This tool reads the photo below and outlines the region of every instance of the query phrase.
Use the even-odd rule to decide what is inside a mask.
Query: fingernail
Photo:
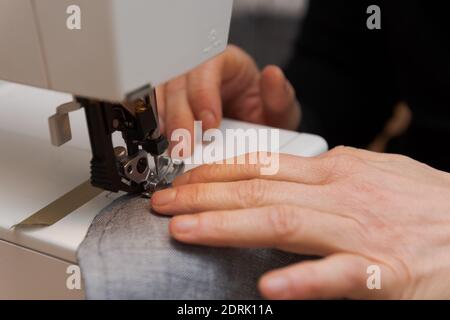
[[[203,127],[210,128],[212,128],[216,126],[216,118],[212,111],[206,110],[202,112],[201,112],[199,117],[202,122]]]
[[[190,179],[190,173],[191,173],[190,171],[180,176],[176,177],[172,184],[174,185],[172,186],[177,186],[184,185],[188,184]]]
[[[177,217],[172,220],[172,228],[173,232],[177,234],[188,233],[192,231],[197,227],[198,223],[198,218],[195,216],[180,216],[182,217]]]
[[[271,276],[264,281],[264,286],[265,290],[269,291],[271,296],[273,295],[279,297],[284,296],[286,293],[288,289],[289,284],[289,280],[285,277],[281,276]]]
[[[169,204],[175,200],[177,192],[175,189],[165,189],[167,190],[160,191],[156,193],[153,195],[151,200],[153,205],[159,206],[163,206]]]

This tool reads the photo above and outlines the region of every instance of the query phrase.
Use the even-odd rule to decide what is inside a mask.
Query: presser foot
[[[142,195],[150,199],[154,193],[161,190],[171,187],[172,184],[175,178],[183,174],[185,169],[185,165],[183,161],[179,160],[172,159],[166,156],[159,156],[154,158],[155,160],[155,168],[152,170],[148,180],[144,184],[143,186],[146,191]]]
[[[132,157],[127,156],[126,148],[122,147],[116,147],[115,150],[116,159],[118,162],[119,169],[122,179],[140,187],[142,195],[149,198],[157,191],[170,187],[176,177],[184,173],[185,165],[183,161],[171,159],[170,157],[164,156],[153,156],[154,162],[154,166],[152,169],[149,164],[149,155],[146,151],[142,150],[136,155]]]

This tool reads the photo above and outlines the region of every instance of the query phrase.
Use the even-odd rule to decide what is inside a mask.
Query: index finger
[[[224,161],[231,164],[218,164],[204,165],[189,171],[175,180],[173,185],[178,186],[190,184],[217,182],[231,182],[244,180],[259,179],[292,182],[314,185],[323,184],[327,183],[332,173],[332,166],[331,162],[324,158],[310,158],[294,156],[286,154],[268,154],[264,153],[254,153],[241,156]],[[270,156],[278,157],[278,163],[279,169],[277,173],[273,175],[264,175],[263,170],[267,165],[260,160]]]
[[[185,243],[221,247],[268,248],[276,248],[295,253],[321,256],[346,250],[351,250],[356,236],[351,232],[343,232],[343,230],[351,230],[356,226],[352,220],[323,212],[295,206],[286,205],[256,208],[207,212],[191,215],[178,216],[172,219],[170,225],[170,232],[174,238]]]
[[[181,155],[179,156],[185,157],[189,156],[192,151],[194,137],[192,133],[194,130],[194,118],[188,102],[186,85],[187,81],[186,76],[182,76],[171,81],[165,85],[165,108],[164,121],[167,137],[169,139],[170,145],[169,149],[172,150],[177,141],[173,141],[172,136],[175,131],[179,129],[186,129],[191,133],[189,139],[190,137],[190,150],[182,150],[190,153]]]
[[[224,53],[195,69],[188,74],[188,89],[189,103],[196,119],[202,121],[204,130],[215,128],[219,126],[223,116],[223,101],[229,99],[233,99],[246,88],[246,80],[243,80],[243,76],[254,75],[259,73],[258,68],[250,56],[241,49],[230,44]]]

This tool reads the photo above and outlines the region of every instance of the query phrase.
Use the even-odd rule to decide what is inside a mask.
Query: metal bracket
[[[69,113],[81,109],[81,105],[74,101],[62,105],[58,107],[55,115],[51,116],[48,120],[49,127],[52,146],[53,145],[58,147],[63,145],[72,139],[72,136],[70,122]]]

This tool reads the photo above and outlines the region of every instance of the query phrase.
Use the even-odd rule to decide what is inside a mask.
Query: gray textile
[[[136,198],[126,196],[117,200],[97,216],[79,250],[78,255],[88,299],[186,299],[190,300],[203,299],[260,299],[257,289],[257,279],[267,271],[300,261],[300,256],[288,254],[273,250],[258,250],[219,248],[212,248],[184,245],[172,240],[167,232],[169,219],[151,214],[148,199]]]

